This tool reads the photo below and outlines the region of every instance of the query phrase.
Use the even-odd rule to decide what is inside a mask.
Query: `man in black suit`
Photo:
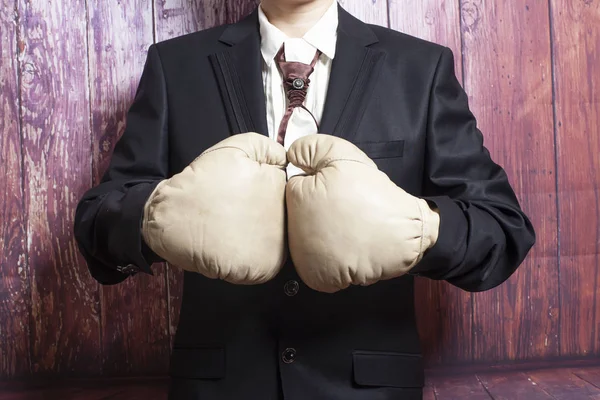
[[[87,192],[77,206],[75,234],[92,276],[100,283],[112,286],[139,272],[152,274],[151,264],[170,259],[174,246],[165,246],[165,237],[153,242],[148,216],[162,185],[174,187],[171,178],[185,176],[198,203],[220,191],[218,182],[194,179],[196,171],[222,171],[232,159],[197,157],[223,141],[247,138],[247,132],[259,133],[250,142],[271,148],[264,140],[278,141],[277,155],[290,151],[293,142],[316,133],[329,135],[332,143],[350,142],[358,155],[370,159],[408,199],[421,200],[435,223],[435,238],[407,268],[375,283],[370,279],[339,283],[336,290],[318,290],[334,281],[306,284],[294,263],[298,249],[288,258],[282,240],[273,247],[284,252],[256,282],[243,282],[253,270],[236,275],[201,266],[186,268],[181,315],[170,364],[171,399],[333,399],[356,400],[421,399],[424,379],[422,360],[414,313],[413,286],[415,275],[446,281],[467,291],[483,291],[496,287],[511,276],[535,242],[534,228],[520,207],[503,169],[492,161],[467,103],[467,97],[455,76],[453,55],[450,49],[382,27],[360,22],[332,0],[265,0],[250,15],[237,23],[213,28],[151,45],[136,97],[127,115],[127,125],[101,183]],[[201,225],[205,236],[221,246],[232,229]],[[305,64],[308,76],[287,78],[286,61],[291,69]],[[308,171],[291,164],[285,167],[290,183]],[[203,168],[185,168],[197,162],[204,162]],[[240,179],[235,170],[228,172],[232,180]],[[218,261],[230,256],[219,249]],[[227,246],[244,246],[242,239]],[[307,268],[320,268],[311,260]],[[194,248],[191,263],[198,262]]]

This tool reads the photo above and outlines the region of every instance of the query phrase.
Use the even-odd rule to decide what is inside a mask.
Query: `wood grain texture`
[[[415,306],[423,350],[428,366],[472,359],[472,295],[444,282],[418,278],[415,281]],[[448,0],[441,3],[437,0],[429,0],[425,1],[413,0],[408,1],[390,0],[389,7],[390,27],[395,30],[449,47],[455,55],[455,74],[462,83],[462,68],[459,0]]]
[[[370,1],[356,0],[339,0],[338,2],[342,7],[355,16],[365,22],[388,27],[387,6],[387,0],[374,0]],[[259,4],[259,0],[227,0],[227,22],[231,23],[237,21],[248,14]]]
[[[600,33],[597,28],[600,24],[600,1],[579,1],[551,0],[551,8],[554,64],[557,157],[558,171],[557,189],[559,205],[560,236],[558,244],[560,269],[560,296],[561,318],[560,341],[562,355],[600,356],[600,283],[598,275],[600,266],[600,99]]]
[[[146,378],[90,379],[64,380],[55,380],[51,382],[37,382],[0,384],[0,400],[167,400],[169,380],[163,377],[158,377],[151,379]]]
[[[21,73],[22,132],[23,130],[25,212],[27,216],[27,249],[31,274],[32,299],[31,346],[32,373],[38,376],[49,374],[91,375],[100,373],[100,358],[98,288],[85,267],[73,236],[74,211],[77,203],[91,182],[91,151],[87,64],[86,9],[85,2],[81,0],[66,2],[36,2],[18,0],[20,42],[19,66]]]
[[[387,0],[373,0],[369,1],[359,0],[339,0],[338,3],[347,11],[364,22],[378,25],[388,27],[388,15]]]
[[[260,0],[226,0],[226,23],[235,23],[254,10],[254,9],[260,2]]]
[[[223,1],[215,0],[155,0],[155,23],[156,41],[162,41],[174,37],[201,30],[207,28],[223,24],[226,20],[226,7]]]
[[[446,46],[452,49],[456,57],[456,69],[458,78],[462,81],[461,43],[460,20],[460,9],[459,0],[425,0],[421,1],[415,0],[389,0],[389,12],[390,28],[430,41]]]
[[[519,372],[507,372],[499,374],[477,374],[478,379],[494,400],[551,400],[554,398],[546,392],[530,378],[525,373]]]
[[[83,192],[100,179],[125,124],[125,111],[131,103],[149,43],[224,23],[237,21],[255,7],[259,0],[131,0],[115,2],[96,0],[53,1],[0,0],[0,160],[4,173],[0,175],[0,379],[31,376],[95,376],[105,374],[153,374],[167,372],[169,345],[177,327],[183,274],[156,264],[154,277],[139,275],[116,287],[100,289],[90,276],[72,237],[74,209]],[[389,0],[389,10],[385,1],[341,0],[342,6],[360,19],[396,29],[452,48],[459,80],[465,75],[464,86],[493,158],[505,168],[522,205],[536,227],[537,243],[524,266],[505,284],[492,291],[471,296],[445,283],[417,279],[417,309],[425,352],[430,366],[487,365],[513,360],[532,360],[558,364],[575,357],[600,357],[599,259],[600,249],[600,61],[600,5],[599,1],[501,2],[497,0]],[[512,379],[474,375],[465,384],[446,380],[427,389],[426,396],[441,399],[472,390],[483,399],[482,387],[498,399],[509,386],[534,399],[544,395],[530,390],[528,373]],[[600,385],[600,372],[574,368],[566,384],[571,392],[559,392],[558,375],[535,375],[539,387],[560,399]]]
[[[533,382],[556,400],[588,400],[593,399],[600,400],[600,388],[590,383],[573,373],[573,370],[565,369],[559,370],[543,370],[533,371],[526,373],[527,377]]]
[[[221,0],[164,0],[155,2],[155,21],[156,41],[160,42],[178,36],[224,24],[226,20],[226,9]],[[173,344],[178,324],[182,298],[184,274],[182,270],[167,265],[165,271],[167,283],[168,325],[171,347]]]
[[[508,371],[481,374],[477,373],[458,374],[451,376],[427,376],[423,393],[423,400],[460,400],[483,399],[506,400],[536,400],[557,399],[550,394],[555,392],[554,387],[565,388],[570,399],[593,399],[596,394],[594,387],[598,388],[597,381],[600,371],[600,366],[581,368],[555,368],[522,372]],[[166,399],[169,379],[162,377],[150,378],[82,379],[16,382],[0,383],[0,400],[47,400],[51,399],[104,400],[162,400]],[[589,376],[595,376],[591,382]]]
[[[572,374],[581,379],[598,388],[600,388],[600,366],[595,368],[574,368],[571,370]]]
[[[18,40],[17,33],[18,15],[15,9],[16,3],[12,0],[0,0],[0,160],[3,171],[0,175],[0,377],[14,378],[28,374],[30,369],[30,338],[29,321],[31,313],[30,275],[26,250],[26,216],[23,212],[23,198],[21,132],[19,111]]]
[[[557,236],[553,131],[552,112],[552,93],[548,6],[546,2],[508,2],[475,0],[461,2],[464,63],[464,84],[473,111],[484,134],[484,143],[491,153],[493,159],[503,166],[522,206],[536,228],[537,244],[525,262],[509,280],[496,289],[474,295],[473,327],[474,335],[473,359],[477,361],[509,360],[551,357],[558,354],[558,273],[555,244]]]
[[[88,36],[89,44],[90,97],[92,113],[93,186],[97,185],[109,162],[115,143],[122,134],[126,125],[126,112],[133,100],[145,61],[148,47],[153,41],[152,4],[144,0],[132,0],[125,2],[108,2],[100,0],[88,0],[89,10]],[[170,351],[166,281],[165,267],[155,266],[153,276],[140,273],[118,285],[102,287],[101,296],[102,360],[104,375],[137,374],[158,374],[166,372]]]
[[[473,400],[488,400],[492,399],[476,376],[474,375],[469,375],[465,376],[439,377],[432,381],[436,400],[460,400],[464,399]]]

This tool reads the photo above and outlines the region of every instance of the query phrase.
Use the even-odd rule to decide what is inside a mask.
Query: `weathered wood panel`
[[[527,377],[534,383],[550,395],[552,399],[559,400],[586,400],[593,399],[600,400],[600,388],[590,383],[573,373],[573,370],[567,369],[560,369],[556,370],[542,370],[526,372]]]
[[[387,6],[387,0],[374,0],[367,2],[359,0],[339,0],[338,3],[353,15],[366,22],[376,24],[388,27]],[[227,0],[227,22],[235,22],[248,14],[259,4],[259,0]]]
[[[141,75],[148,47],[153,41],[152,4],[143,0],[132,0],[124,2],[108,2],[100,0],[88,0],[89,16],[88,24],[90,89],[93,159],[93,185],[97,185],[108,164],[115,144],[126,126],[126,112],[131,104]],[[166,372],[170,350],[166,281],[165,269],[157,266],[154,270],[155,275],[139,274],[118,285],[102,287],[101,304],[102,352],[103,373],[108,375],[127,374],[153,374]]]
[[[553,129],[552,116],[552,90],[548,6],[546,2],[507,2],[478,0],[461,2],[464,62],[464,83],[474,113],[485,136],[485,145],[489,148],[494,160],[503,166],[522,206],[536,228],[538,243],[526,261],[512,278],[495,290],[474,295],[473,325],[474,337],[473,360],[507,360],[548,357],[558,355],[558,274],[555,243],[557,236]]]
[[[356,17],[365,22],[382,26],[388,27],[388,13],[387,0],[373,0],[369,1],[359,0],[339,0],[338,3],[346,10]]]
[[[458,376],[440,377],[433,380],[434,390],[436,400],[460,400],[464,399],[473,400],[488,400],[492,399],[475,375],[470,375],[466,376]]]
[[[586,381],[597,389],[598,385],[590,382],[586,376],[598,376],[600,369],[596,367],[578,369],[560,368],[524,372],[510,371],[486,374],[460,374],[450,377],[428,377],[425,383],[423,400],[460,400],[483,399],[506,400],[543,400],[558,399],[550,394],[557,388],[567,390],[569,400],[586,399],[597,399],[597,391],[581,380]],[[163,400],[167,397],[168,379],[158,378],[150,379],[136,378],[134,379],[91,379],[63,381],[55,381],[46,383],[0,383],[0,400],[66,399],[91,400],[118,400]]]
[[[389,0],[389,13],[390,27],[405,33],[446,46],[452,49],[456,57],[456,71],[459,79],[462,80],[461,43],[460,20],[460,9],[459,0],[426,0],[422,1],[412,0]]]
[[[579,1],[551,0],[551,9],[553,43],[556,122],[556,138],[558,157],[558,188],[560,235],[559,243],[561,328],[560,333],[561,354],[579,356],[600,355],[600,293],[598,273],[600,266],[600,99],[600,30],[600,1]]]
[[[0,161],[3,171],[0,175],[0,377],[15,377],[28,375],[30,367],[30,347],[29,322],[31,311],[30,276],[26,248],[26,216],[23,212],[22,159],[21,139],[19,111],[18,43],[17,31],[18,15],[15,9],[16,3],[12,0],[0,0]]]
[[[98,291],[74,243],[71,232],[75,205],[85,190],[97,182],[125,125],[125,112],[132,99],[149,43],[229,21],[236,21],[254,8],[258,1],[180,0],[105,2],[95,0],[64,2],[33,2],[25,0],[0,0],[0,162],[6,173],[0,175],[0,378],[48,374],[59,375],[138,374],[166,372],[169,338],[177,326],[182,279],[181,273],[155,266],[156,277],[136,276],[124,284]],[[386,26],[388,17],[392,28],[449,46],[454,52],[459,80],[464,66],[464,84],[494,159],[505,167],[523,205],[535,224],[539,239],[526,264],[502,288],[472,297],[447,284],[417,280],[417,307],[425,351],[431,364],[467,363],[473,358],[486,364],[504,360],[559,359],[553,357],[596,356],[600,353],[598,286],[600,218],[598,192],[600,181],[600,79],[600,31],[600,3],[592,1],[578,2],[556,0],[528,3],[472,0],[423,1],[389,0],[389,12],[382,1],[342,0],[341,5],[362,20]],[[479,377],[481,386],[500,399],[498,388],[510,386],[511,381]],[[437,398],[462,390],[447,385],[426,393]],[[591,385],[598,385],[598,373],[572,373]],[[552,121],[552,71],[555,85],[555,127]],[[529,394],[527,383],[520,380],[513,385]],[[459,34],[459,11],[462,15],[464,49]],[[556,131],[558,175],[555,170],[554,127]],[[550,50],[554,56],[554,72],[550,67]],[[557,214],[561,233],[557,247]],[[575,379],[570,387],[583,385]]]
[[[226,21],[229,23],[233,23],[238,21],[242,18],[247,15],[259,4],[260,0],[226,0]]]
[[[554,398],[548,394],[539,386],[528,377],[527,374],[520,372],[507,372],[502,373],[488,374],[477,374],[478,379],[494,400],[551,400]]]
[[[417,277],[415,281],[415,297],[416,311],[423,349],[428,365],[468,360],[472,358],[472,295],[446,283]],[[446,1],[441,3],[437,0],[429,0],[425,1],[413,0],[408,1],[390,0],[389,6],[390,28],[449,47],[455,55],[455,74],[462,83],[462,68],[459,0]]]
[[[155,23],[156,41],[159,42],[174,37],[224,24],[226,20],[225,8],[221,0],[164,0],[155,2]],[[172,346],[178,324],[181,305],[183,285],[183,272],[179,269],[166,265],[167,297],[169,314],[168,327]]]
[[[86,270],[73,237],[73,221],[76,204],[91,181],[91,151],[87,64],[86,9],[84,1],[76,0],[68,2],[35,2],[20,0],[18,4],[19,15],[21,88],[24,171],[25,212],[27,216],[27,249],[32,279],[32,317],[31,321],[32,345],[31,350],[32,372],[37,375],[51,374],[94,375],[100,372],[100,342],[98,288]]]
[[[572,373],[577,377],[581,379],[598,388],[600,388],[600,366],[595,368],[573,368]]]
[[[174,37],[201,30],[207,28],[223,24],[226,20],[226,7],[223,1],[215,0],[155,0],[155,21],[156,41],[162,41]]]

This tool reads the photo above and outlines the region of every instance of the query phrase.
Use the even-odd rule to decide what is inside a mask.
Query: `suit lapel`
[[[339,20],[336,53],[333,61],[325,105],[320,126],[320,132],[334,135],[349,139],[355,134],[371,94],[385,54],[368,46],[379,41],[368,25],[354,17],[338,5],[338,14]]]
[[[262,76],[262,61],[260,49],[260,35],[258,21],[258,9],[237,23],[227,27],[221,36],[219,40],[231,46],[223,51],[209,55],[223,99],[232,134],[252,131],[268,136],[268,129],[266,119],[265,99]]]

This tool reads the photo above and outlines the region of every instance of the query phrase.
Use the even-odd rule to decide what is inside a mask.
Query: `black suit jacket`
[[[467,103],[467,97],[456,78],[451,50],[383,27],[362,23],[340,7],[337,47],[320,131],[345,138],[364,150],[397,185],[439,207],[441,220],[439,240],[409,275],[365,287],[353,287],[335,294],[321,294],[303,285],[289,260],[276,279],[259,286],[237,286],[185,272],[182,310],[170,365],[172,379],[171,398],[178,399],[308,399],[381,400],[422,398],[423,369],[414,315],[413,274],[446,281],[467,291],[486,291],[505,281],[521,263],[536,240],[532,225],[521,209],[503,169],[492,161]],[[151,45],[137,94],[128,114],[126,131],[116,145],[110,165],[99,185],[87,191],[77,208],[75,227],[76,237],[93,277],[103,284],[115,284],[138,272],[152,273],[149,265],[160,260],[142,241],[140,230],[143,206],[157,183],[181,171],[204,150],[232,134],[254,131],[267,135],[257,10],[241,21]]]

